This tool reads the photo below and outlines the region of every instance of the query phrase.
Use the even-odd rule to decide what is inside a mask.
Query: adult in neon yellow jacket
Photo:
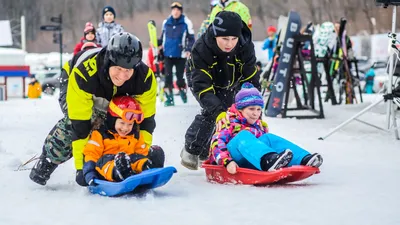
[[[151,146],[152,140],[152,134],[155,128],[155,122],[154,118],[156,105],[156,81],[153,72],[142,61],[142,46],[137,36],[125,32],[114,35],[110,40],[108,45],[102,49],[98,48],[92,49],[78,53],[73,59],[64,65],[60,82],[60,94],[59,103],[65,116],[54,127],[50,132],[44,143],[43,150],[39,160],[35,165],[30,174],[30,179],[41,185],[45,185],[53,171],[62,163],[74,156],[76,172],[76,182],[82,186],[87,186],[82,171],[84,162],[83,149],[87,142],[91,131],[103,123],[108,105],[113,96],[126,95],[133,96],[141,105],[145,118],[140,127],[140,132],[143,136],[146,144]]]
[[[252,22],[250,12],[247,6],[238,0],[219,0],[219,2],[212,10],[210,16],[210,22],[211,24],[214,20],[217,13],[224,10],[225,11],[230,11],[238,13],[243,21],[244,21],[251,30],[252,26]]]
[[[219,3],[219,0],[211,0],[210,3],[210,13],[208,14],[206,19],[204,20],[203,21],[201,25],[197,34],[197,39],[199,39],[204,32],[205,34],[205,32],[210,24],[211,23],[210,18],[210,14],[215,6]]]

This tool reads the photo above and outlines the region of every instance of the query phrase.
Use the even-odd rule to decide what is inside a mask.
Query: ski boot
[[[186,151],[185,146],[182,150],[180,155],[181,159],[181,165],[182,165],[187,168],[191,170],[198,170],[199,164],[199,156],[191,154]]]
[[[323,159],[321,155],[317,153],[313,153],[315,154],[310,155],[312,154],[307,155],[302,159],[301,164],[302,165],[314,167],[318,167],[317,168],[321,166],[323,162]]]
[[[50,178],[50,176],[58,166],[58,164],[56,164],[52,163],[50,159],[45,157],[44,155],[41,155],[38,161],[34,166],[31,171],[29,176],[31,180],[38,184],[42,185],[44,186]]]
[[[164,106],[169,107],[169,106],[173,106],[175,105],[174,102],[174,97],[172,92],[168,92],[166,91],[164,92],[166,99],[164,103]]]
[[[181,88],[179,91],[180,96],[183,102],[183,103],[187,103],[187,94],[185,89]]]
[[[261,158],[261,167],[263,171],[273,171],[284,167],[288,165],[290,162],[293,156],[293,154],[291,150],[287,149],[286,150],[278,154],[279,153],[269,153],[265,155]]]
[[[122,181],[129,177],[133,175],[134,173],[131,167],[131,162],[130,158],[127,154],[123,152],[119,152],[119,153],[115,155],[114,162],[114,177],[116,181]]]

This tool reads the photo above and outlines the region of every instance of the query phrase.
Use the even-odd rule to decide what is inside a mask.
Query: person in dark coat
[[[191,55],[186,69],[187,75],[188,85],[196,99],[200,104],[202,110],[200,114],[196,115],[194,120],[187,130],[185,137],[185,145],[181,152],[181,164],[190,169],[197,170],[201,160],[207,159],[209,152],[211,137],[215,130],[219,130],[229,122],[226,112],[229,106],[234,103],[234,96],[240,88],[241,84],[247,81],[253,84],[256,88],[260,90],[259,76],[257,74],[255,52],[251,32],[247,25],[242,21],[240,15],[234,12],[228,11],[222,11],[217,14],[215,19],[204,34],[196,41],[192,49]]]

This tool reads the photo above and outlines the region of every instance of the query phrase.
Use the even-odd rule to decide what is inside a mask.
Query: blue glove
[[[86,183],[90,186],[94,186],[98,185],[94,182],[94,179],[98,179],[98,176],[96,170],[95,171],[96,163],[93,161],[89,161],[85,163],[83,169],[83,174],[85,178]]]

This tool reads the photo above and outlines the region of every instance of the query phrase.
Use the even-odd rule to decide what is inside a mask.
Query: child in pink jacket
[[[295,165],[303,165],[317,167],[321,166],[323,160],[320,154],[316,153],[312,154],[302,148],[283,138],[268,132],[268,127],[266,123],[260,119],[264,103],[260,92],[251,83],[244,83],[241,89],[235,97],[235,103],[228,109],[229,123],[224,125],[222,130],[213,134],[210,151],[211,152],[210,159],[211,163],[217,165],[224,165],[230,174],[235,174],[237,167],[241,167],[266,171],[272,171],[283,167]]]

